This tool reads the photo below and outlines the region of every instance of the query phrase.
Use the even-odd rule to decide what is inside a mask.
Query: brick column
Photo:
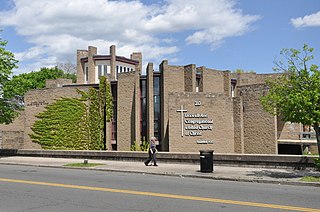
[[[85,64],[81,63],[81,58],[88,57],[88,51],[86,50],[77,50],[77,56],[76,61],[77,65],[76,70],[77,68],[77,84],[83,84],[85,79],[84,78],[84,65]]]
[[[151,136],[155,135],[154,134],[154,98],[153,79],[153,63],[148,63],[147,70],[147,134],[146,141],[149,141]]]
[[[93,55],[96,55],[97,53],[97,48],[92,46],[89,46],[88,49],[88,69],[89,73],[88,82],[89,84],[94,83],[95,83],[95,63],[93,59]]]

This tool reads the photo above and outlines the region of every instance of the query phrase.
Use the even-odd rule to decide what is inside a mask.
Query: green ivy
[[[315,158],[314,160],[316,169],[319,171],[320,171],[320,158]]]
[[[100,80],[99,91],[90,86],[89,92],[78,90],[79,94],[81,94],[81,98],[62,98],[47,106],[45,111],[35,116],[40,119],[36,121],[32,127],[33,132],[30,136],[34,142],[38,143],[45,149],[96,150],[102,150],[106,149],[104,139],[105,141],[105,122],[111,120],[113,107],[112,96],[110,90],[110,85],[105,77],[101,77]]]
[[[145,137],[143,137],[143,141],[142,139],[140,146],[135,140],[134,143],[135,144],[131,145],[131,146],[130,150],[133,151],[148,151],[149,149],[149,141],[148,143],[145,139]]]
[[[33,141],[38,143],[45,149],[77,149],[82,150],[89,149],[87,144],[88,142],[88,136],[87,138],[88,130],[86,116],[86,104],[78,99],[68,98],[61,98],[54,103],[47,106],[45,112],[39,113],[36,117],[40,119],[32,126],[33,133],[30,135]]]

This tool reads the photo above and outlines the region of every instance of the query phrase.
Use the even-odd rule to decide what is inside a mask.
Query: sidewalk
[[[279,168],[275,169],[265,168],[241,167],[214,166],[214,171],[211,173],[204,173],[200,172],[200,165],[194,164],[182,164],[161,163],[161,160],[158,166],[145,166],[143,162],[113,161],[115,160],[89,160],[88,163],[99,163],[104,165],[87,168],[76,168],[79,169],[107,171],[137,173],[175,176],[184,177],[204,178],[218,180],[226,180],[248,182],[270,183],[295,185],[310,186],[315,186],[320,187],[320,182],[304,182],[299,180],[304,176],[320,176],[320,173],[312,170],[296,170]],[[44,167],[65,168],[72,168],[64,166],[64,165],[72,163],[83,163],[83,159],[50,158],[37,157],[0,157],[0,164],[13,165],[20,165]]]

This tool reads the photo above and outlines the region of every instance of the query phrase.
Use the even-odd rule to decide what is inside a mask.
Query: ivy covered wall
[[[106,121],[110,121],[112,117],[112,110],[113,106],[110,85],[106,78],[102,76],[100,79],[99,90],[92,87],[89,88],[89,92],[79,91],[82,96],[81,98],[60,98],[55,102],[47,106],[45,111],[37,115],[38,120],[37,120],[32,127],[33,132],[30,136],[33,142],[39,143],[43,149],[85,150],[102,150],[106,149],[105,138],[105,127]]]

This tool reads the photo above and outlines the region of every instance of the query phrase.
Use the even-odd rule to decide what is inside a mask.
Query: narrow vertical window
[[[106,76],[107,74],[107,65],[103,65],[104,69],[103,67],[104,72],[103,70],[103,75]]]
[[[103,66],[102,65],[98,65],[98,79],[101,75],[102,77],[102,70]]]
[[[85,72],[85,82],[88,82],[88,76],[89,74],[88,67],[86,67]]]

